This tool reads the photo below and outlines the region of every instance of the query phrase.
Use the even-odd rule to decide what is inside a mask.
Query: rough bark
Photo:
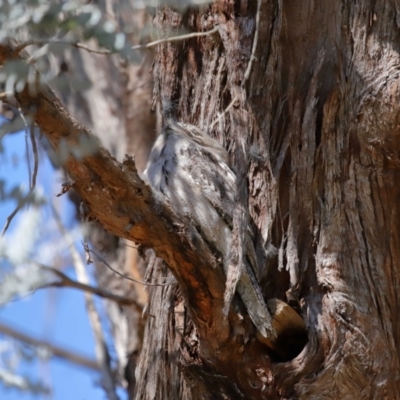
[[[161,10],[156,21],[169,34],[182,27],[195,31],[206,31],[219,24],[219,31],[212,36],[158,46],[154,70],[156,99],[173,101],[180,120],[196,125],[221,141],[230,152],[232,164],[238,173],[246,173],[249,209],[256,234],[260,267],[259,276],[265,297],[285,300],[298,307],[307,325],[308,342],[299,355],[298,347],[282,361],[258,341],[248,318],[240,319],[234,309],[242,307],[237,298],[227,319],[223,316],[224,277],[211,251],[187,221],[178,220],[172,211],[141,181],[132,162],[118,163],[103,148],[83,159],[68,158],[66,168],[74,181],[73,185],[88,205],[90,214],[115,234],[154,248],[176,277],[180,292],[172,287],[155,287],[151,290],[144,349],[139,367],[136,399],[190,398],[303,399],[317,398],[370,399],[399,398],[400,365],[399,361],[400,331],[398,327],[400,270],[399,231],[399,141],[397,137],[399,121],[399,46],[400,8],[397,3],[365,1],[344,4],[330,1],[312,2],[263,2],[259,13],[258,40],[249,80],[245,72],[251,57],[257,14],[257,3],[219,2],[201,10],[180,13],[169,9]],[[77,146],[80,134],[89,135],[85,129],[72,120],[48,88],[43,88],[36,96],[25,90],[16,97],[24,109],[36,111],[35,120],[57,150],[61,138]],[[15,55],[9,46],[0,46],[0,62]],[[163,265],[152,268],[152,281],[166,274]],[[261,246],[267,250],[267,257],[262,256]],[[281,344],[289,346],[292,336]],[[227,112],[218,117],[234,101]]]
[[[259,243],[270,249],[269,256],[260,272],[266,297],[278,297],[295,304],[298,300],[307,323],[309,341],[303,352],[290,362],[259,366],[264,381],[256,398],[399,398],[399,331],[397,325],[399,260],[398,255],[399,228],[397,223],[399,191],[395,183],[399,164],[397,130],[398,118],[398,6],[365,1],[343,5],[337,2],[284,2],[263,2],[261,7],[258,45],[246,91],[242,91],[244,73],[249,61],[255,28],[255,4],[220,3],[203,12],[191,12],[184,15],[166,9],[157,19],[168,33],[181,26],[194,31],[207,30],[220,23],[219,33],[210,38],[160,46],[156,56],[155,75],[159,98],[169,98],[178,103],[176,109],[180,120],[195,124],[221,140],[230,150],[237,171],[247,170],[250,212],[259,231]],[[250,155],[247,166],[237,156],[238,128]],[[223,112],[234,98],[237,104],[213,125],[218,112]],[[218,393],[214,385],[208,393]]]

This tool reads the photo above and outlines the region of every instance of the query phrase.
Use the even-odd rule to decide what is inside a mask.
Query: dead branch
[[[25,334],[16,329],[2,323],[0,323],[0,333],[14,338],[18,340],[33,346],[40,347],[44,348],[50,352],[52,356],[66,360],[73,363],[96,371],[100,371],[100,367],[97,361],[90,359],[66,349],[60,347],[43,340],[33,338],[32,336]]]
[[[35,263],[41,268],[50,272],[56,275],[60,280],[43,285],[38,288],[39,289],[51,287],[65,287],[74,288],[86,292],[97,295],[98,296],[115,302],[122,306],[133,306],[138,313],[142,313],[143,309],[141,305],[137,303],[134,299],[129,298],[112,293],[105,289],[98,287],[96,287],[79,282],[72,279],[62,272],[55,268],[38,263]]]
[[[112,271],[118,275],[123,278],[139,284],[141,285],[148,286],[166,286],[170,285],[176,281],[174,280],[173,282],[169,282],[170,278],[168,277],[166,278],[166,282],[160,283],[151,283],[139,281],[130,277],[130,276],[123,274],[111,267],[111,266],[102,255],[93,250],[88,249],[88,252],[93,254],[105,265]]]

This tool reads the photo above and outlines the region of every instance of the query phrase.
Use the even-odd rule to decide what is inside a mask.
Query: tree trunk
[[[333,1],[266,1],[258,3],[220,1],[199,10],[176,11],[166,7],[158,12],[155,23],[170,37],[184,29],[198,33],[214,29],[212,34],[159,45],[154,58],[154,98],[165,118],[164,106],[172,107],[179,121],[197,126],[216,139],[229,151],[231,165],[236,173],[238,189],[237,204],[248,207],[259,269],[257,277],[272,314],[277,318],[271,299],[283,300],[297,310],[307,325],[307,341],[299,331],[286,329],[270,344],[261,341],[238,295],[226,317],[223,313],[225,277],[217,256],[189,219],[179,219],[173,209],[142,181],[131,158],[119,163],[103,149],[81,160],[70,156],[65,165],[77,192],[87,204],[89,217],[97,219],[109,232],[152,248],[160,259],[153,257],[147,272],[149,282],[168,285],[150,287],[144,340],[136,376],[135,399],[311,399],[316,398],[349,399],[400,399],[400,331],[397,327],[400,247],[398,170],[400,141],[395,137],[399,123],[399,48],[400,6],[396,3],[379,3],[367,0],[344,4]],[[35,120],[57,151],[60,138],[76,145],[81,134],[92,136],[72,119],[47,87],[33,94],[26,89],[15,96],[24,110],[36,109]],[[0,46],[0,63],[14,55],[12,46]]]
[[[174,35],[174,30],[207,31],[219,23],[218,34],[160,46],[156,54],[155,74],[157,98],[172,102],[181,121],[192,123],[220,140],[230,152],[232,164],[238,173],[245,170],[247,178],[249,212],[257,230],[255,242],[268,251],[260,272],[260,280],[266,299],[276,297],[298,306],[307,325],[308,343],[298,356],[295,338],[282,345],[294,348],[284,362],[264,348],[258,350],[266,357],[257,365],[252,365],[249,355],[232,346],[232,350],[252,371],[237,371],[250,381],[233,380],[229,367],[217,368],[212,359],[201,359],[202,349],[193,344],[200,359],[178,360],[185,380],[193,390],[191,397],[178,396],[176,390],[178,378],[166,367],[186,352],[191,331],[181,336],[186,327],[174,330],[168,328],[176,318],[176,298],[166,297],[162,301],[170,301],[169,319],[163,314],[148,321],[146,340],[138,376],[140,385],[135,399],[196,398],[301,398],[368,399],[399,398],[399,330],[397,326],[399,277],[399,187],[396,183],[398,177],[400,141],[395,137],[398,123],[399,77],[398,68],[399,6],[366,1],[346,4],[325,1],[317,2],[262,2],[259,12],[255,3],[221,2],[203,10],[181,13],[166,8],[158,14],[157,23],[169,35]],[[159,357],[153,341],[163,329],[170,345],[166,347],[169,356]],[[155,309],[160,308],[160,289],[153,289],[149,304]],[[245,147],[245,158],[237,156],[237,147]],[[151,330],[158,318],[165,322]],[[245,74],[250,62],[251,68],[250,79]],[[158,380],[148,379],[149,370]],[[258,37],[251,62],[256,32]]]

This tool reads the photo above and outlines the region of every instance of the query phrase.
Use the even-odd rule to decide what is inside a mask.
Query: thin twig
[[[26,203],[28,203],[31,198],[32,194],[33,194],[31,189],[24,198],[19,201],[17,206],[11,214],[7,217],[6,222],[3,228],[1,236],[4,236],[9,227],[10,224],[17,213],[23,208]]]
[[[98,371],[101,369],[97,361],[87,358],[81,355],[77,354],[73,352],[51,344],[46,341],[42,340],[36,339],[21,332],[4,324],[0,323],[0,333],[9,336],[33,346],[44,348],[50,352],[52,356],[60,358],[90,369]]]
[[[111,267],[104,257],[100,255],[100,254],[93,250],[89,249],[89,252],[93,254],[104,264],[111,270],[118,275],[126,279],[145,286],[167,286],[172,284],[175,282],[159,283],[148,283],[136,280],[128,276],[123,274]]]
[[[32,120],[30,128],[30,136],[33,154],[34,154],[34,165],[31,183],[31,190],[34,190],[36,186],[37,176],[39,163],[38,150],[35,135],[35,131],[34,123]]]
[[[34,166],[31,185],[28,194],[22,199],[18,202],[17,206],[11,214],[7,218],[1,234],[1,236],[4,236],[10,225],[10,224],[17,213],[30,201],[33,196],[35,189],[38,170],[39,164],[39,160],[36,143],[34,136],[33,128],[31,128],[31,137],[32,147],[34,155]]]
[[[31,188],[32,186],[32,175],[30,161],[30,154],[28,141],[29,129],[28,124],[24,115],[20,107],[19,106],[18,111],[20,116],[24,123],[25,127],[25,140],[26,154],[26,158],[28,169],[28,173],[30,185]]]
[[[17,46],[15,50],[17,54],[27,47],[34,45],[40,46],[44,46],[50,44],[62,44],[67,45],[81,49],[82,49],[91,53],[100,54],[102,55],[111,54],[111,50],[101,49],[96,49],[82,43],[64,40],[56,39],[34,39],[24,42]]]
[[[96,287],[79,282],[71,279],[67,275],[55,268],[48,266],[35,262],[40,268],[55,274],[60,278],[60,281],[54,282],[49,283],[39,287],[36,289],[40,289],[50,287],[68,287],[73,288],[97,295],[98,296],[111,300],[121,305],[126,305],[133,306],[141,314],[144,308],[140,305],[133,299],[118,295],[112,293],[102,288]]]
[[[151,48],[163,43],[170,42],[181,41],[192,38],[210,35],[218,31],[218,26],[215,26],[214,28],[208,31],[204,32],[194,32],[189,34],[179,35],[161,39],[142,45],[140,45],[132,46],[131,49],[134,50],[146,49]]]
[[[93,53],[102,55],[106,55],[114,53],[110,50],[106,49],[96,49],[82,43],[78,42],[56,39],[33,39],[22,43],[16,47],[16,52],[17,54],[25,48],[32,45],[44,46],[50,44],[61,44],[68,45],[74,47]],[[218,31],[218,25],[209,31],[203,32],[195,32],[188,34],[181,35],[169,37],[161,39],[145,44],[132,46],[131,49],[134,50],[148,49],[164,43],[170,42],[181,41],[192,38],[204,36],[212,34]]]

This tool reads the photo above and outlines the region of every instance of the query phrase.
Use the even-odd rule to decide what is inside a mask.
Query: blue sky
[[[20,300],[11,302],[4,307],[0,309],[0,322],[32,335],[36,338],[49,341],[54,344],[94,359],[94,343],[85,308],[83,294],[75,289],[45,289],[37,292]],[[96,383],[100,378],[99,374],[62,360],[53,359],[48,362],[47,367],[36,361],[23,366],[23,371],[33,378],[42,378],[49,379],[53,389],[53,395],[40,398],[59,400],[85,400],[106,399],[103,391]],[[25,151],[25,133],[6,135],[1,141],[4,151],[0,156],[0,180],[5,180],[7,189],[23,184],[25,188],[29,187],[29,182]],[[38,180],[38,187],[42,187],[47,196],[54,196],[61,187],[60,178],[56,178],[52,167],[46,156],[41,153]],[[0,399],[15,400],[37,399],[38,397],[12,389],[5,388],[0,381]],[[5,220],[15,207],[15,201],[0,201],[0,230],[2,230]],[[62,207],[65,224],[70,227],[73,222],[72,207],[67,204],[66,195]],[[15,217],[9,229],[11,233],[22,214]],[[67,273],[73,275],[72,269],[68,267]]]

